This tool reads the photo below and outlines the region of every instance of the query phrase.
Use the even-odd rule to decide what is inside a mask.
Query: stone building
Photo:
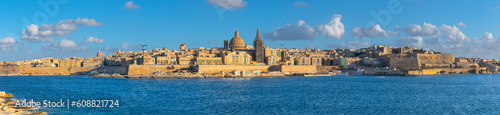
[[[311,60],[310,57],[302,56],[298,57],[296,57],[294,61],[295,61],[295,65],[310,65],[311,64]]]
[[[196,64],[199,65],[220,65],[224,64],[222,62],[222,57],[197,57],[196,60]]]
[[[230,42],[229,46],[231,50],[243,50],[247,49],[245,47],[245,43],[243,39],[239,36],[239,34],[238,30],[236,30],[235,35],[230,41]]]
[[[165,56],[156,56],[155,59],[155,65],[169,65],[168,61],[169,59]]]
[[[104,59],[103,61],[103,56],[99,50],[96,56],[97,57],[90,58],[86,58],[82,63],[83,67],[98,67],[102,66]]]
[[[254,60],[258,63],[264,63],[265,59],[265,50],[263,40],[261,38],[259,29],[257,29],[257,35],[254,41],[254,49],[255,47],[254,56],[253,54]]]
[[[74,57],[70,58],[66,58],[59,61],[59,66],[57,67],[82,67],[82,62],[83,64],[84,58],[82,57]]]
[[[186,43],[184,43],[180,45],[180,51],[186,51]]]
[[[227,65],[241,65],[250,64],[251,62],[252,56],[249,54],[245,52],[240,52],[237,51],[233,52],[226,52],[223,56],[223,63]]]
[[[316,57],[311,57],[311,62],[310,60],[311,65],[320,66],[322,66],[322,58],[318,57],[314,56]]]
[[[181,55],[177,55],[177,61],[179,65],[195,65],[196,61],[196,57],[193,55],[179,54]]]

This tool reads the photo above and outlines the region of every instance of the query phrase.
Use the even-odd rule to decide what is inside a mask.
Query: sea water
[[[340,76],[318,77],[279,77],[257,78],[217,78],[195,79],[126,79],[104,78],[86,78],[89,76],[22,76],[0,77],[0,91],[14,94],[14,99],[32,99],[36,101],[53,100],[119,100],[119,106],[109,107],[75,107],[55,108],[43,107],[38,110],[54,114],[79,114],[83,113],[96,114],[236,114],[500,114],[500,75],[492,74],[490,75],[453,75],[431,76]]]

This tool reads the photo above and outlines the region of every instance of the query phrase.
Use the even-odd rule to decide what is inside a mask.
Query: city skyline
[[[189,1],[100,1],[42,0],[37,3],[31,3],[20,1],[3,1],[7,3],[0,6],[5,10],[0,10],[0,15],[5,18],[0,20],[8,23],[0,23],[0,43],[1,61],[10,61],[25,60],[48,57],[60,58],[71,57],[93,57],[99,49],[105,55],[110,55],[119,49],[123,51],[140,51],[140,44],[148,44],[149,49],[165,47],[176,51],[181,43],[186,43],[188,48],[203,47],[223,47],[223,40],[232,39],[234,30],[238,29],[243,40],[249,45],[254,41],[256,28],[260,28],[265,47],[280,48],[280,43],[289,48],[316,48],[321,49],[344,48],[365,48],[372,45],[409,46],[453,54],[458,57],[474,57],[494,59],[499,59],[500,55],[493,52],[500,50],[497,46],[500,45],[497,37],[500,24],[494,14],[500,10],[498,1],[482,1],[482,3],[473,3],[473,1],[452,1],[398,0],[352,2],[336,1],[321,1],[330,3],[321,3],[317,1],[258,1],[236,0],[203,0],[195,2],[189,6],[179,5]],[[448,4],[447,8],[433,8]],[[359,6],[359,8],[347,7],[349,6]]]

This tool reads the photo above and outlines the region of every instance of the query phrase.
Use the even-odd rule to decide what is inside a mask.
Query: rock
[[[34,114],[32,112],[24,111],[19,111],[14,114],[26,115],[29,115]]]

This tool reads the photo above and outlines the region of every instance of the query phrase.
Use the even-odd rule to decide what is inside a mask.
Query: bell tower
[[[254,53],[254,57],[253,55],[255,61],[259,63],[264,63],[265,61],[265,50],[263,40],[262,40],[260,35],[260,31],[261,30],[257,29],[257,34],[253,44],[255,49]]]

